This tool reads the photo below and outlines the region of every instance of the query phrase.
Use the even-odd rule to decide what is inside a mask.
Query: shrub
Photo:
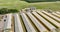
[[[16,9],[12,9],[2,8],[0,10],[0,14],[2,14],[13,13],[20,12]]]

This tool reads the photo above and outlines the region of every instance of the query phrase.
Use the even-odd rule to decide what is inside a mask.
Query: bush
[[[13,13],[20,12],[16,9],[12,9],[2,8],[0,10],[0,14],[2,14]]]
[[[9,13],[15,13],[19,11],[15,9],[8,9]]]

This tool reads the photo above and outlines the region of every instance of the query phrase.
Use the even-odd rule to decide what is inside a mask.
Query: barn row
[[[53,12],[50,13],[50,12],[42,10],[43,11],[38,11],[26,12],[17,13],[11,14],[7,14],[7,15],[3,17],[4,22],[4,26],[3,31],[6,32],[60,32],[60,12],[59,11]]]

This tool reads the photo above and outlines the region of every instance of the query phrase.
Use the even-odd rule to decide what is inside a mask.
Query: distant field
[[[49,8],[53,10],[60,10],[60,2],[42,2],[38,3],[33,3],[31,4],[39,9],[48,9]]]
[[[3,1],[5,0],[0,0],[0,8],[6,7],[9,8],[13,8],[20,9],[32,6],[37,7],[39,9],[46,9],[51,8],[53,10],[60,10],[60,2],[44,2],[32,3],[28,3],[24,1],[14,0],[7,0]]]

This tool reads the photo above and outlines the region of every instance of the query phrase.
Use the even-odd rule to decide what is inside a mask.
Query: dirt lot
[[[2,32],[4,26],[4,22],[2,21],[0,21],[0,32]]]
[[[4,21],[2,21],[2,18],[4,17],[0,16],[0,32],[2,32],[4,25]]]

